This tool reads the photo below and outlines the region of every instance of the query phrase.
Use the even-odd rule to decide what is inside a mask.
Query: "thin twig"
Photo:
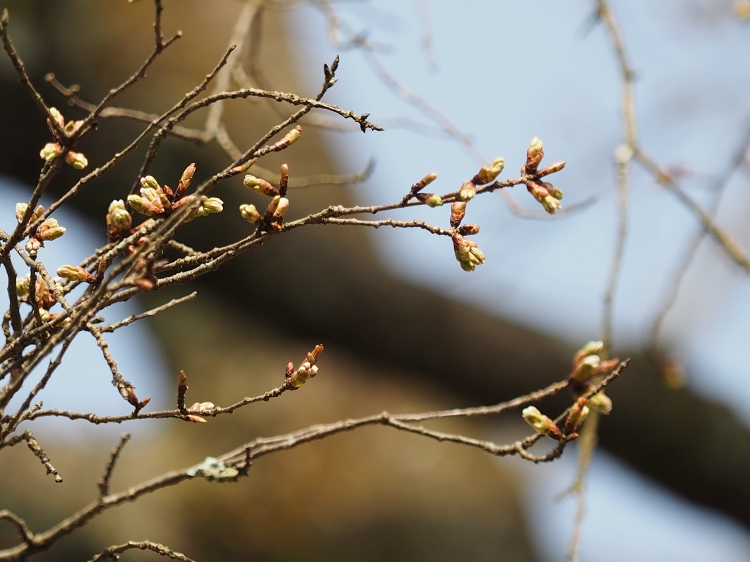
[[[111,452],[107,464],[106,463],[104,473],[98,485],[99,493],[99,497],[102,498],[109,494],[109,484],[116,463],[123,449],[132,436],[128,432],[122,435],[118,444]]]

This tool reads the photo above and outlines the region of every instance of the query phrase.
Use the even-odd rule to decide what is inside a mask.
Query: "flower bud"
[[[504,158],[496,158],[492,163],[481,168],[479,172],[475,176],[472,181],[476,184],[483,185],[493,182],[504,169]]]
[[[265,180],[261,178],[258,178],[252,175],[246,175],[242,183],[247,187],[252,189],[260,194],[272,197],[279,195],[278,190]]]
[[[416,198],[421,202],[426,204],[432,208],[439,207],[443,205],[443,200],[439,195],[431,193],[417,193]]]
[[[462,201],[454,201],[451,206],[450,225],[454,228],[458,227],[465,216],[466,206],[466,202]]]
[[[282,218],[288,209],[289,205],[289,200],[284,197],[280,197],[278,201],[276,209],[273,214],[273,217],[278,220]]]
[[[546,167],[538,172],[538,176],[542,177],[547,175],[561,171],[565,167],[566,163],[565,161],[561,161]]]
[[[23,216],[28,208],[28,204],[26,203],[21,202],[16,204],[15,210],[15,214],[16,218],[19,223],[22,221]]]
[[[475,235],[479,233],[480,229],[479,225],[473,224],[466,224],[461,226],[458,230],[460,234],[464,236],[471,235]]]
[[[95,279],[93,275],[82,267],[69,265],[62,265],[57,271],[57,275],[63,278],[73,281],[78,281],[91,282]]]
[[[476,187],[473,182],[469,181],[464,183],[461,187],[459,194],[460,199],[465,202],[471,200],[476,194]]]
[[[604,348],[604,345],[602,341],[589,341],[577,352],[573,362],[576,362],[584,357],[591,355],[600,355]]]
[[[157,180],[151,175],[146,176],[141,178],[140,183],[143,188],[150,188],[154,190],[160,189],[160,186]]]
[[[214,197],[209,197],[204,200],[200,209],[200,215],[205,216],[209,214],[217,214],[223,211],[223,202],[221,199]]]
[[[65,123],[64,118],[57,108],[53,107],[49,107],[49,113],[52,119],[63,129]]]
[[[128,231],[132,226],[132,218],[130,214],[126,209],[123,200],[113,200],[108,209],[108,213],[106,216],[106,222],[110,235],[116,235],[118,231]]]
[[[591,397],[588,402],[588,406],[593,410],[598,412],[598,413],[606,415],[610,413],[612,409],[612,403],[611,399],[602,392],[599,392]]]
[[[556,211],[560,209],[561,205],[558,199],[550,195],[545,197],[541,201],[545,211],[550,214],[554,215]]]
[[[58,221],[53,218],[48,218],[37,228],[36,237],[41,241],[49,241],[57,239],[64,235],[66,229],[58,225]]]
[[[566,420],[565,424],[566,434],[577,430],[589,415],[590,411],[587,405],[580,405],[577,401],[572,408]]]
[[[477,243],[464,237],[459,234],[454,234],[452,238],[454,246],[454,253],[462,268],[466,271],[473,271],[477,265],[485,264],[485,256],[478,247]]]
[[[522,410],[522,417],[534,430],[543,435],[555,437],[560,435],[560,432],[553,420],[542,414],[535,406],[530,406]]]
[[[36,255],[42,244],[38,239],[34,237],[30,237],[25,244],[25,248],[28,253],[33,256]]]
[[[64,125],[64,130],[67,135],[72,135],[79,130],[82,125],[83,125],[84,121],[80,120],[70,121]]]
[[[62,149],[60,145],[56,143],[47,143],[44,147],[40,152],[40,157],[45,160],[45,162],[49,163],[60,155]]]
[[[177,197],[181,197],[190,185],[196,169],[195,163],[191,163],[183,172],[178,185],[177,192]]]
[[[438,177],[436,173],[430,173],[425,176],[419,181],[412,186],[411,191],[414,195],[415,194],[423,189],[427,186],[434,182]]]
[[[543,149],[543,144],[541,140],[535,137],[531,142],[527,152],[527,159],[523,173],[530,174],[536,173],[539,164],[543,158],[544,154]]]
[[[243,204],[239,207],[242,218],[251,223],[256,225],[262,223],[263,217],[259,213],[254,205],[250,204]]]
[[[69,151],[65,157],[66,162],[73,167],[79,170],[84,169],[88,165],[88,161],[85,156],[81,153]]]
[[[18,297],[21,301],[25,301],[28,298],[30,290],[30,276],[25,277],[16,279],[16,293]]]
[[[599,369],[601,362],[599,355],[587,355],[580,360],[575,366],[571,376],[572,379],[578,382],[584,382],[601,373]]]

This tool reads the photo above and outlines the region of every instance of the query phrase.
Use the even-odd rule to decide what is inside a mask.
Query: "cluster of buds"
[[[481,168],[479,172],[469,181],[463,183],[458,193],[458,200],[461,202],[468,202],[476,196],[477,192],[477,186],[485,185],[494,181],[504,169],[504,158],[497,158],[491,163]]]
[[[54,240],[64,235],[66,229],[59,224],[56,218],[48,218],[40,224],[26,243],[25,248],[31,257],[35,257],[38,251],[44,244],[44,242]],[[23,223],[23,218],[28,210],[28,204],[24,203],[17,203],[15,209],[15,215],[19,223]],[[40,204],[31,215],[28,222],[33,223],[41,218],[44,212],[44,207]]]
[[[286,386],[291,390],[295,390],[304,384],[307,380],[316,376],[318,372],[318,368],[316,364],[318,357],[325,347],[321,344],[317,344],[312,351],[308,353],[305,359],[299,367],[295,371],[293,363],[288,363],[285,374],[286,380]]]
[[[461,234],[455,233],[452,237],[455,257],[459,261],[461,268],[465,271],[474,271],[477,265],[485,264],[485,256],[478,247],[477,243],[467,238]],[[476,231],[478,231],[477,225],[464,225],[468,227],[476,227]]]
[[[121,238],[130,233],[132,225],[132,217],[127,210],[123,200],[113,200],[109,206],[106,218],[107,229],[110,240],[116,240]]]
[[[620,362],[618,357],[608,360],[601,359],[600,355],[604,349],[604,344],[600,341],[591,341],[582,347],[575,355],[573,359],[573,366],[569,378],[572,389],[577,396],[581,397],[593,389],[593,383],[614,369]],[[598,392],[589,398],[587,404],[589,408],[603,414],[609,414],[612,408],[612,400],[602,392]]]
[[[149,175],[140,179],[140,195],[132,194],[128,196],[127,201],[129,206],[144,215],[158,218],[167,216],[177,209],[187,205],[195,205],[184,221],[188,222],[199,216],[205,216],[222,212],[223,208],[223,202],[220,198],[200,196],[199,204],[195,204],[196,196],[184,196],[191,182],[196,169],[195,163],[191,163],[184,171],[179,181],[177,189],[173,191],[168,185],[160,185],[154,177]],[[114,201],[110,206],[110,215],[114,208],[119,208],[119,201]],[[124,224],[127,219],[121,213],[117,213]],[[127,229],[117,229],[124,233]],[[110,223],[108,218],[108,227]]]
[[[51,106],[50,111],[51,117],[64,133],[69,136],[74,134],[82,125],[84,121],[69,121],[66,123],[64,118],[60,112],[55,108]],[[58,142],[46,143],[40,153],[40,157],[48,163],[56,159],[62,152],[62,145]],[[84,168],[88,165],[88,161],[82,153],[72,151],[68,151],[65,156],[66,162],[75,168],[80,170]],[[48,124],[54,136],[59,138],[57,130],[48,118]]]
[[[279,231],[283,230],[283,219],[290,205],[289,200],[286,196],[289,178],[289,169],[287,164],[282,164],[279,185],[278,189],[264,179],[251,175],[246,175],[243,181],[244,185],[257,193],[271,198],[271,201],[267,207],[265,212],[262,216],[254,204],[242,204],[239,208],[242,218],[261,229]]]
[[[568,435],[575,433],[589,415],[590,410],[587,404],[589,400],[585,397],[580,397],[572,406],[565,422],[565,433]]]
[[[534,137],[527,151],[527,158],[525,163],[521,170],[521,174],[535,176],[525,182],[527,189],[538,202],[541,203],[547,213],[553,214],[562,207],[560,201],[563,197],[563,191],[550,183],[540,180],[545,176],[558,172],[564,168],[566,162],[558,162],[540,170],[539,165],[544,156],[543,145],[542,141]]]
[[[72,281],[78,281],[92,284],[96,281],[96,277],[81,266],[63,265],[57,271],[57,275],[62,278]]]
[[[533,406],[529,406],[522,410],[522,417],[532,428],[540,434],[559,439],[562,436],[560,430],[552,419],[547,416],[542,414],[539,409]]]

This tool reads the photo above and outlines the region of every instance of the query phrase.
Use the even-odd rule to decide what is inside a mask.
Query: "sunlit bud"
[[[433,208],[443,206],[443,200],[439,195],[431,193],[417,193],[416,197],[420,202],[424,203]]]
[[[555,186],[548,182],[543,182],[543,186],[546,188],[550,195],[559,200],[563,200],[563,191],[559,188]]]
[[[178,185],[177,192],[177,196],[179,197],[184,194],[184,193],[190,185],[196,169],[195,163],[191,163],[183,172]]]
[[[525,173],[535,173],[539,164],[543,158],[544,154],[543,149],[543,144],[541,140],[535,137],[531,142],[527,152],[527,160],[525,166]]]
[[[70,121],[64,125],[64,130],[66,134],[71,135],[75,133],[83,124],[83,120],[78,120],[76,121]]]
[[[456,201],[451,204],[450,226],[454,228],[458,227],[465,216],[466,208],[466,202],[462,201]]]
[[[214,197],[209,197],[204,200],[200,209],[200,215],[203,216],[210,214],[215,214],[219,213],[223,211],[223,202],[221,199]]]
[[[19,299],[23,301],[27,299],[29,295],[30,283],[30,276],[25,277],[16,279],[16,292]]]
[[[547,196],[542,199],[542,204],[546,212],[553,215],[556,211],[560,209],[561,207],[559,200],[552,196]]]
[[[253,224],[258,224],[262,222],[263,218],[259,213],[254,205],[250,204],[241,204],[240,207],[240,212],[242,217],[249,222]]]
[[[159,215],[164,213],[164,210],[159,193],[154,189],[150,187],[142,187],[140,191],[141,195],[129,195],[127,199],[129,205],[134,209],[142,214],[149,216]]]
[[[280,169],[279,192],[282,197],[286,195],[288,187],[289,175],[289,169],[287,164],[282,164]]]
[[[423,189],[427,186],[434,182],[438,177],[436,173],[430,173],[423,177],[419,182],[415,183],[412,187],[411,192],[415,194]]]
[[[242,183],[247,187],[252,189],[260,194],[272,197],[279,195],[278,190],[265,180],[261,178],[258,178],[252,175],[246,175]]]
[[[150,188],[156,190],[161,188],[157,180],[152,176],[148,175],[141,178],[140,183],[143,188]]]
[[[23,216],[28,208],[28,204],[20,202],[16,204],[15,210],[15,214],[16,218],[19,223],[22,221]]]
[[[50,162],[56,158],[61,153],[62,149],[60,145],[56,143],[47,143],[44,147],[40,152],[40,157],[46,161],[44,162]]]
[[[318,357],[324,350],[324,346],[321,344],[317,344],[314,349],[307,354],[306,359],[307,362],[311,363],[311,365],[315,365]]]
[[[88,161],[86,157],[81,153],[70,151],[65,156],[66,162],[70,165],[79,170],[84,169],[88,165]]]
[[[611,399],[602,392],[599,392],[591,397],[588,402],[588,406],[593,410],[605,415],[609,414],[612,409],[612,403]]]
[[[522,410],[522,417],[534,430],[543,435],[556,436],[560,435],[559,429],[551,419],[543,414],[534,406],[530,406]]]
[[[200,413],[204,413],[215,409],[217,407],[211,402],[203,402],[199,404],[197,409]]]
[[[43,241],[49,241],[57,239],[64,235],[66,229],[58,225],[58,221],[53,218],[48,218],[37,228],[36,237]]]
[[[538,176],[544,176],[561,171],[565,167],[566,163],[565,161],[561,161],[546,167],[538,172]]]
[[[487,184],[494,181],[503,170],[504,168],[504,158],[496,158],[492,163],[481,168],[472,181],[477,184],[482,185]]]
[[[465,202],[471,200],[476,194],[476,185],[472,182],[465,182],[461,187],[459,194],[460,199]]]
[[[64,118],[57,108],[53,107],[49,107],[49,113],[53,120],[63,129],[65,123]]]
[[[599,369],[601,362],[599,355],[588,355],[584,357],[575,365],[571,378],[578,382],[584,382],[601,373]]]
[[[41,308],[39,310],[41,321],[44,323],[49,322],[51,319],[51,315],[50,313],[47,309]]]
[[[132,223],[132,218],[129,212],[127,211],[123,200],[113,200],[109,206],[107,215],[106,216],[106,222],[109,228],[120,231],[130,230]]]
[[[38,306],[48,309],[56,303],[54,295],[46,281],[41,276],[37,278],[35,290],[35,296]]]
[[[94,280],[94,276],[82,267],[69,265],[62,265],[57,271],[57,275],[63,278],[73,281],[83,281],[90,282]]]
[[[194,423],[207,423],[207,420],[200,416],[196,415],[189,414],[184,417],[185,420]]]
[[[41,246],[41,242],[36,238],[30,237],[25,244],[25,248],[27,252],[33,256],[37,253]]]
[[[280,197],[278,201],[276,209],[273,214],[274,218],[279,219],[283,217],[289,207],[289,200],[284,197]]]
[[[574,358],[574,363],[577,363],[581,359],[589,355],[599,355],[604,349],[604,345],[602,341],[589,341],[577,352]]]
[[[578,429],[588,416],[590,412],[589,408],[585,404],[585,399],[579,399],[572,407],[565,423],[565,429],[567,434]]]
[[[268,217],[275,213],[279,203],[281,199],[280,195],[276,195],[269,204],[266,212]]]
[[[485,257],[475,242],[464,237],[459,234],[454,234],[452,238],[454,246],[454,253],[462,268],[466,271],[472,271],[479,265],[485,263]]]
[[[284,136],[279,142],[274,145],[274,150],[279,150],[287,147],[297,141],[301,136],[302,128],[299,126],[297,126]]]
[[[466,224],[461,226],[458,230],[460,234],[464,236],[471,235],[475,235],[479,233],[480,229],[479,225],[473,224]]]

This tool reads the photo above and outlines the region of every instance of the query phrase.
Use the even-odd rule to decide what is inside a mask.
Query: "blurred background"
[[[112,482],[118,490],[173,468],[188,466],[254,438],[377,411],[407,411],[495,403],[565,378],[575,349],[602,334],[603,300],[617,229],[613,154],[622,142],[621,84],[609,38],[595,17],[595,2],[265,2],[250,28],[242,64],[245,79],[255,86],[313,96],[323,80],[322,67],[340,53],[339,81],[324,100],[370,116],[387,131],[363,134],[355,124],[317,113],[304,120],[302,140],[259,164],[273,172],[286,161],[294,179],[322,174],[354,176],[376,162],[364,183],[311,186],[290,191],[292,219],[332,204],[396,202],[424,174],[438,172],[435,192],[451,192],[494,157],[505,157],[507,177],[515,177],[534,135],[545,141],[546,162],[568,161],[554,182],[565,191],[564,207],[590,203],[564,216],[547,218],[525,190],[483,197],[468,207],[467,220],[483,227],[476,239],[488,261],[470,275],[460,270],[447,241],[420,231],[374,231],[313,227],[284,235],[189,286],[170,289],[107,311],[109,322],[198,289],[198,299],[114,334],[110,343],[121,370],[156,409],[172,407],[179,368],[191,378],[188,400],[224,404],[277,387],[287,361],[298,362],[315,343],[325,343],[320,376],[299,391],[200,426],[169,420],[100,428],[80,422],[39,420],[30,425],[66,482],[56,486],[29,452],[18,447],[0,454],[0,504],[26,518],[34,531],[41,531],[93,499],[108,452],[124,430],[134,433]],[[626,373],[610,390],[615,409],[602,423],[589,481],[580,560],[750,560],[750,385],[745,360],[750,293],[744,273],[709,239],[701,244],[655,345],[650,330],[700,223],[646,173],[633,166],[625,255],[614,303],[614,355],[634,358]],[[368,428],[259,460],[239,484],[186,483],[108,512],[37,559],[82,561],[112,543],[147,539],[167,544],[197,560],[564,560],[572,531],[575,501],[558,498],[576,478],[576,448],[554,464],[536,466],[376,428]],[[694,0],[656,2],[612,2],[636,76],[637,115],[642,146],[678,177],[685,191],[707,209],[721,196],[716,220],[745,247],[750,247],[746,164],[735,156],[750,128],[750,37],[741,2]],[[135,70],[152,49],[152,3],[9,0],[10,34],[44,98],[70,118],[84,115],[43,80],[50,71],[65,85],[80,84],[80,97],[92,103]],[[159,58],[143,81],[114,101],[117,106],[162,113],[196,85],[219,60],[246,3],[235,0],[165,0],[164,34],[181,29],[185,35]],[[45,124],[5,58],[0,63],[0,228],[12,228],[14,203],[27,199],[40,167],[39,150],[50,138]],[[146,149],[142,148],[88,188],[57,218],[69,231],[40,254],[49,269],[80,261],[105,241],[104,215],[110,200],[127,195]],[[83,339],[42,396],[45,406],[103,413],[127,413],[93,341]],[[177,239],[200,249],[238,239],[251,231],[233,208],[261,200],[236,178],[216,188],[226,212],[188,224]],[[174,184],[188,162],[198,163],[197,182],[230,162],[215,142],[203,147],[169,138],[152,170],[159,181]],[[269,102],[237,100],[225,106],[226,128],[242,150],[292,110]],[[93,167],[104,162],[142,130],[137,122],[106,119],[80,146]],[[529,433],[517,412],[500,419],[457,421],[441,427],[504,443]],[[392,215],[447,226],[449,210],[442,208],[403,211]],[[65,191],[81,173],[66,170],[46,201]],[[12,529],[1,527],[0,547],[16,543]],[[715,186],[728,169],[732,175],[720,193]],[[545,411],[563,406],[566,398],[542,404]],[[205,113],[187,123],[202,128]],[[668,358],[681,369],[664,370]],[[289,275],[304,266],[307,276]]]

